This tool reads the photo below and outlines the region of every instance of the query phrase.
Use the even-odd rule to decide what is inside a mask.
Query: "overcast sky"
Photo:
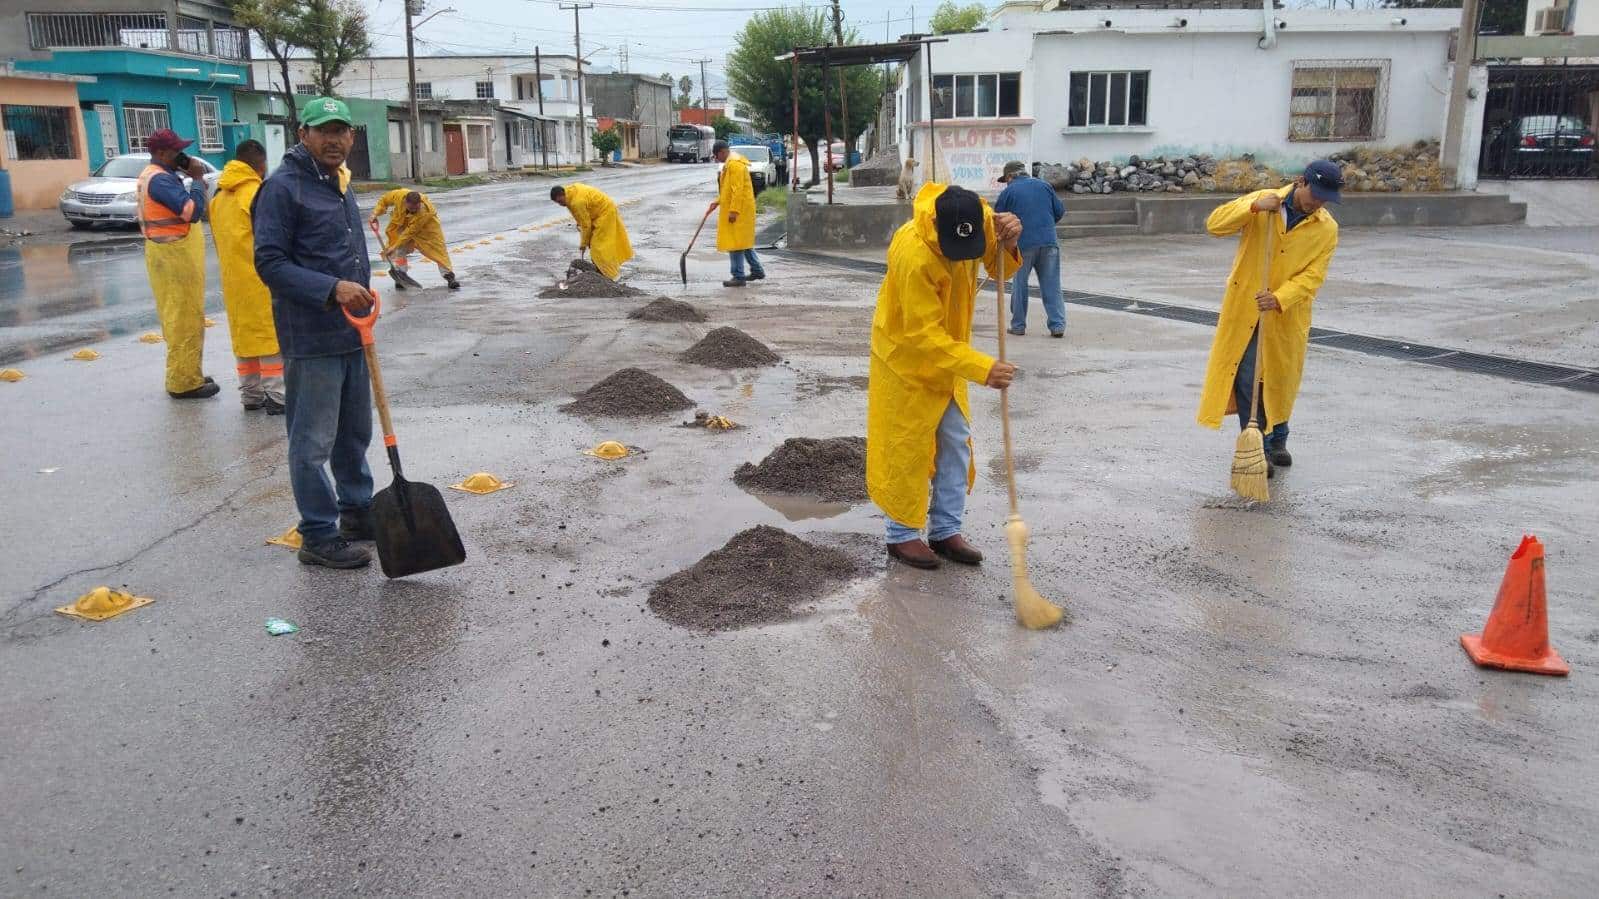
[[[709,58],[707,79],[711,94],[721,93],[726,58],[733,45],[733,38],[753,13],[783,5],[769,0],[592,0],[594,8],[581,11],[585,54],[593,63],[620,69],[619,49],[626,43],[629,56],[628,71],[656,75],[669,71],[675,77],[687,74],[699,81],[698,59]],[[428,0],[422,17],[445,7],[456,10],[438,15],[417,31],[418,55],[531,54],[535,46],[546,52],[571,53],[573,46],[573,12],[559,10],[559,0]],[[891,38],[912,31],[912,4],[898,0],[841,0],[846,26],[859,28],[865,40],[883,40],[886,19]],[[360,0],[370,11],[370,24],[377,55],[404,55],[403,3],[399,0]],[[924,28],[936,2],[925,0],[914,5],[917,27]],[[828,5],[807,0],[786,5],[825,9]]]

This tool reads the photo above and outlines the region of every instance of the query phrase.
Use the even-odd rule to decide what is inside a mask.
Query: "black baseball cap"
[[[1312,195],[1318,200],[1325,203],[1340,203],[1344,180],[1342,172],[1338,165],[1328,160],[1317,160],[1309,164],[1304,171],[1303,175]]]
[[[935,200],[935,225],[940,251],[945,258],[954,261],[979,259],[985,257],[986,245],[983,203],[976,193],[962,187],[950,186]]]

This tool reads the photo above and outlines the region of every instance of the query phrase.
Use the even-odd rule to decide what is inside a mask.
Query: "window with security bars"
[[[1388,60],[1317,60],[1295,62],[1291,92],[1289,139],[1295,141],[1359,141],[1379,139],[1383,136]]]
[[[124,106],[124,122],[130,152],[147,152],[146,140],[150,134],[158,130],[170,128],[170,123],[168,109],[163,106],[141,106],[129,104]]]
[[[491,99],[495,97],[494,85],[492,81],[479,81],[475,83],[475,96],[479,99]]]
[[[1020,115],[1020,73],[934,75],[932,81],[933,88],[932,107],[934,117],[940,119],[1015,117]]]
[[[469,126],[465,129],[466,133],[468,154],[472,158],[483,158],[487,156],[486,139],[486,128],[479,126]]]
[[[225,148],[223,144],[220,126],[221,113],[219,99],[212,97],[196,96],[195,105],[200,149],[204,152],[222,152]]]
[[[6,105],[0,108],[0,127],[3,127],[8,157],[14,160],[63,160],[79,158],[72,122],[79,112],[71,107],[34,106],[28,105]]]
[[[1149,71],[1111,71],[1107,72],[1074,72],[1069,75],[1068,106],[1068,127],[1142,127],[1148,124]]]
[[[432,99],[433,95],[432,86],[430,82],[417,82],[415,85],[415,98],[420,100],[423,99]]]
[[[301,96],[317,96],[316,85],[307,83],[302,83],[295,86],[295,94]]]

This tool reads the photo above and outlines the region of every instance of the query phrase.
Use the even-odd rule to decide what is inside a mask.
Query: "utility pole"
[[[1468,103],[1467,93],[1471,66],[1476,57],[1478,21],[1481,13],[1481,0],[1464,0],[1456,44],[1453,76],[1448,99],[1446,125],[1440,163],[1451,187],[1458,187],[1465,117]]]
[[[548,171],[549,167],[548,142],[549,143],[548,123],[544,118],[544,104],[542,78],[542,70],[540,48],[536,45],[535,53],[536,90],[538,99],[540,144],[541,144],[543,168]]]
[[[840,5],[840,0],[831,0],[833,22],[835,38],[835,44],[842,47],[844,43],[842,32],[842,13]]]
[[[422,0],[404,0],[405,8],[405,26],[408,72],[409,105],[411,126],[410,145],[411,178],[414,183],[421,181],[420,166],[420,120],[419,105],[417,97],[413,18],[414,12],[420,9]]]
[[[706,113],[707,119],[709,113],[706,79],[706,65],[713,60],[708,58],[696,60],[700,68],[700,75],[701,109]],[[706,124],[710,124],[707,120]]]
[[[578,138],[579,160],[580,164],[586,163],[586,146],[587,142],[586,125],[586,118],[584,102],[583,67],[581,43],[580,10],[593,8],[594,3],[559,4],[559,10],[571,9],[574,15],[574,36],[576,55],[578,91],[578,113],[579,121]]]
[[[629,46],[627,41],[623,41],[619,50],[619,61],[621,73],[627,74],[629,70]]]

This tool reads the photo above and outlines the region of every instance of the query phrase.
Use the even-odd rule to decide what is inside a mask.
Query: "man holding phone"
[[[137,186],[138,220],[145,242],[146,267],[167,349],[165,387],[173,399],[200,399],[215,396],[221,389],[202,373],[204,332],[205,242],[200,223],[205,217],[207,201],[206,167],[181,152],[193,142],[183,139],[170,129],[160,129],[147,136],[146,143],[152,162],[140,175]]]
[[[300,112],[299,142],[255,194],[253,214],[256,271],[271,292],[274,321],[285,366],[285,411],[291,486],[301,518],[298,528],[304,541],[298,556],[301,563],[343,569],[363,567],[371,561],[370,551],[351,542],[372,540],[373,478],[365,457],[372,435],[371,384],[358,332],[345,320],[342,307],[357,315],[367,314],[373,302],[364,226],[345,161],[355,142],[348,105],[332,96],[309,99]]]

